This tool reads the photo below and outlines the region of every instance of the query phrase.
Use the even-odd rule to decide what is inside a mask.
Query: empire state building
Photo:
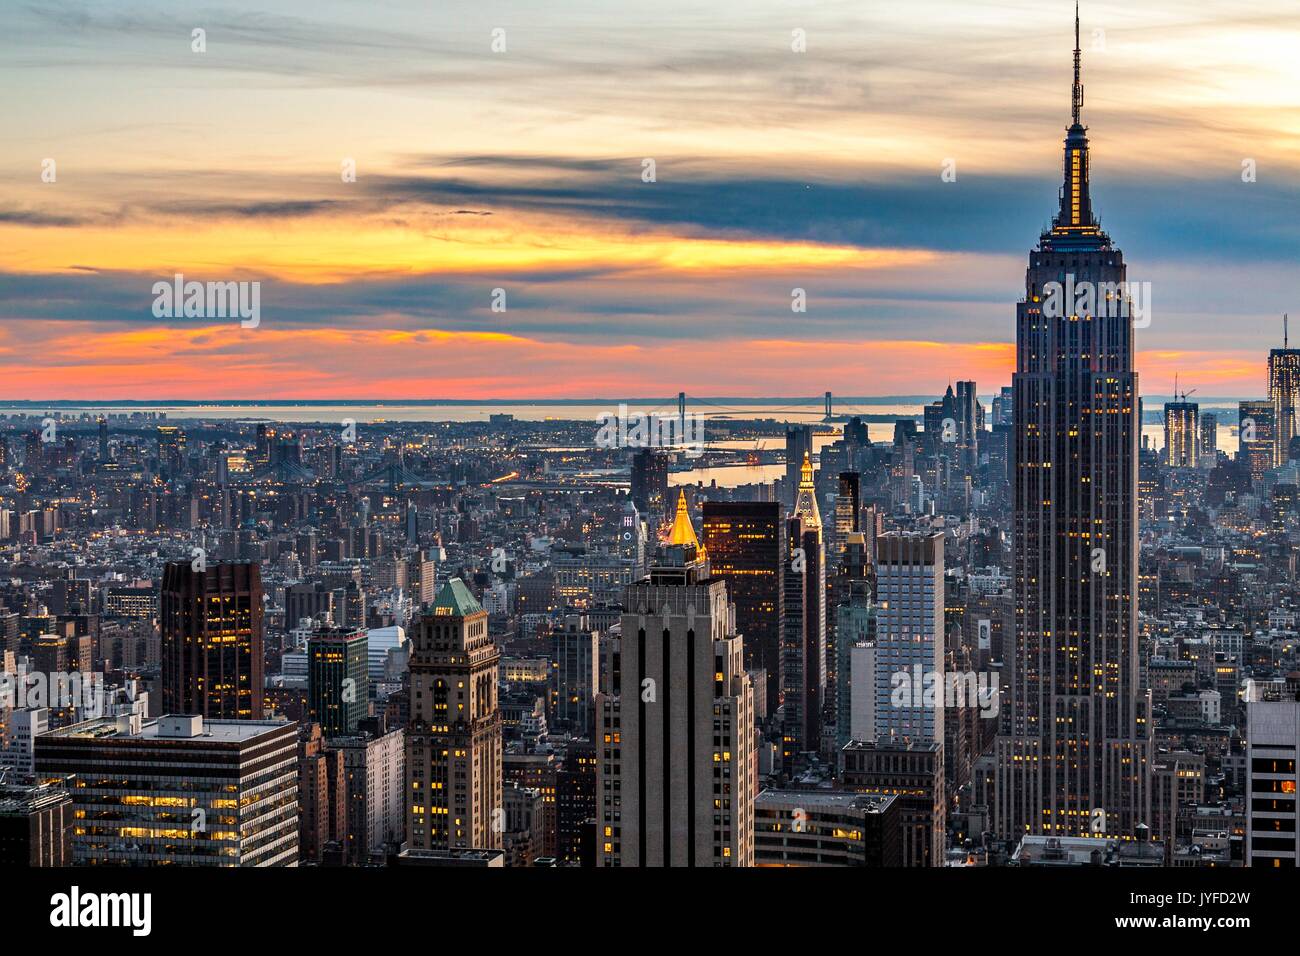
[[[1090,201],[1088,129],[1081,122],[1079,22],[1076,8],[1072,121],[1064,143],[1064,180],[1058,213],[1029,258],[1025,298],[1017,305],[1017,366],[1014,378],[1014,579],[1017,629],[1015,653],[1008,662],[1010,688],[998,739],[994,829],[1001,839],[1016,840],[1027,834],[1132,838],[1139,823],[1149,822],[1151,733],[1149,693],[1138,686],[1137,615],[1139,393],[1134,364],[1134,337],[1123,255],[1099,226]]]

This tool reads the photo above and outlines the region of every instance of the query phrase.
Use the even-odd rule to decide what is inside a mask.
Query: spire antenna
[[[1074,50],[1074,73],[1072,93],[1072,116],[1074,125],[1080,125],[1081,110],[1083,103],[1083,88],[1081,82],[1081,58],[1080,35],[1080,24],[1078,0],[1076,0],[1076,9],[1075,32],[1076,44]]]

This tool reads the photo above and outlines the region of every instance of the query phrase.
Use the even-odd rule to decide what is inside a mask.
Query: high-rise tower
[[[1138,385],[1124,260],[1093,216],[1089,192],[1088,138],[1080,117],[1083,99],[1076,9],[1072,121],[1065,140],[1063,186],[1058,214],[1030,256],[1024,300],[1017,306],[1017,368],[1014,378],[1014,583],[1017,611],[1017,646],[1011,662],[1011,689],[998,746],[995,827],[1001,838],[1015,840],[1026,834],[1128,837],[1150,816],[1149,764],[1151,744],[1148,694],[1139,689],[1137,643],[1137,472],[1139,439]]]
[[[411,718],[406,738],[407,846],[413,849],[500,848],[502,840],[502,729],[497,697],[499,651],[488,633],[488,615],[460,578],[450,579],[417,623],[410,660]]]
[[[737,629],[744,639],[746,670],[764,672],[765,684],[760,689],[769,711],[776,711],[781,691],[781,658],[786,550],[785,539],[786,527],[779,502],[752,502],[710,501],[703,504],[702,544],[707,548],[713,575],[726,581],[728,598],[734,603]]]
[[[659,552],[646,578],[625,588],[620,636],[605,689],[597,698],[599,832],[597,836],[598,867],[693,866],[752,866],[757,763],[752,684],[744,668],[742,643],[725,581],[712,575],[705,548],[699,545],[682,496],[668,543]]]
[[[1268,365],[1269,385],[1269,398],[1274,408],[1273,467],[1281,466],[1289,460],[1291,442],[1300,432],[1300,350],[1289,348],[1288,321],[1284,315],[1284,337],[1283,348],[1270,350]]]
[[[259,563],[253,562],[225,562],[205,566],[180,560],[165,565],[160,596],[161,626],[161,684],[164,713],[202,716],[210,719],[261,720],[263,713],[263,593]]]
[[[800,752],[819,750],[827,669],[825,552],[822,535],[822,524],[816,497],[810,456],[805,451],[793,514],[787,519],[787,544],[789,551],[786,567],[785,594],[785,621],[782,665],[784,721],[783,756],[788,759]]]

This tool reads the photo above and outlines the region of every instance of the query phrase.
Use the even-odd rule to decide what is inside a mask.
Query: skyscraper
[[[167,715],[148,722],[137,714],[91,719],[42,735],[36,743],[36,773],[44,779],[75,775],[80,785],[71,788],[75,825],[72,835],[74,862],[81,866],[154,866],[167,865],[255,867],[296,866],[299,859],[298,762],[297,723],[280,721],[204,719],[200,716]]]
[[[1165,464],[1172,468],[1195,468],[1198,464],[1201,441],[1199,430],[1199,407],[1196,402],[1177,401],[1165,403],[1164,410]]]
[[[926,683],[945,673],[943,534],[917,535],[890,533],[878,538],[876,567],[878,608],[876,624],[875,725],[877,736],[893,736],[919,741],[944,742],[944,710],[942,696],[926,700]]]
[[[369,695],[368,636],[366,630],[358,628],[321,628],[314,633],[307,642],[309,720],[319,723],[326,738],[355,733],[359,721],[368,715]]]
[[[407,846],[414,850],[499,849],[504,826],[502,798],[502,729],[497,694],[499,650],[488,634],[487,614],[460,578],[451,578],[417,622],[410,661],[411,718],[406,737]]]
[[[1212,413],[1203,413],[1200,417],[1200,435],[1199,458],[1203,460],[1207,460],[1213,464],[1217,459],[1217,451],[1218,447],[1217,440],[1218,416]]]
[[[977,394],[977,384],[973,381],[958,381],[956,385],[957,437],[958,462],[962,470],[967,474],[973,473],[978,463],[979,452],[978,447],[979,431],[982,420],[981,410]]]
[[[594,726],[593,700],[598,684],[600,632],[592,628],[586,615],[579,613],[566,614],[563,626],[553,631],[551,638],[551,687],[554,718],[558,726],[578,736],[589,736]]]
[[[1014,582],[1017,610],[1017,646],[1013,657],[1007,721],[998,742],[994,827],[1005,840],[1026,835],[1130,837],[1149,816],[1151,731],[1148,695],[1139,688],[1136,620],[1138,555],[1137,473],[1140,420],[1125,263],[1093,215],[1089,193],[1088,139],[1080,118],[1083,96],[1076,10],[1072,121],[1064,143],[1064,178],[1059,211],[1030,257],[1024,299],[1017,307],[1017,369],[1015,375]]]
[[[161,687],[165,713],[197,715],[211,719],[260,720],[263,713],[263,596],[260,567],[255,561],[199,565],[189,562],[170,562],[165,566],[160,597],[161,627]]]
[[[827,674],[825,555],[822,538],[822,525],[813,482],[813,471],[809,456],[805,453],[794,511],[787,520],[787,544],[789,551],[786,568],[784,641],[782,657],[783,701],[784,712],[783,755],[788,759],[801,752],[820,750],[821,720]]]
[[[752,866],[757,762],[753,709],[753,690],[744,668],[742,642],[724,581],[711,575],[706,550],[700,547],[681,499],[668,544],[659,552],[647,578],[626,588],[618,664],[609,672],[608,692],[598,696],[598,800],[597,862],[599,866]]]
[[[1297,789],[1300,779],[1297,775],[1297,745],[1300,740],[1300,701],[1283,692],[1284,687],[1250,684],[1247,691],[1246,712],[1247,761],[1246,766],[1247,793],[1246,866],[1295,869],[1300,861],[1300,838],[1298,834]]]
[[[828,559],[838,559],[844,552],[847,546],[848,536],[851,532],[859,531],[861,500],[861,476],[857,471],[840,472],[834,512],[834,555],[828,555]]]
[[[1248,467],[1252,478],[1258,478],[1275,466],[1277,450],[1276,435],[1276,407],[1271,401],[1240,401],[1239,406],[1239,459],[1244,460]]]
[[[1291,440],[1300,433],[1300,350],[1290,349],[1284,335],[1284,348],[1270,350],[1268,363],[1269,399],[1273,406],[1275,426],[1273,448],[1273,467],[1281,466],[1288,461]]]
[[[702,538],[714,576],[726,581],[728,597],[735,606],[737,632],[743,637],[746,670],[766,672],[766,698],[769,708],[775,711],[781,688],[781,639],[783,622],[786,548],[785,539],[786,529],[778,502],[711,502],[703,504]]]
[[[645,516],[653,528],[658,528],[665,517],[668,503],[668,456],[660,450],[647,448],[635,451],[632,456],[630,487],[630,496],[637,509]]]
[[[803,461],[813,453],[812,427],[808,425],[795,425],[788,428],[786,432],[785,473],[781,499],[787,508],[792,508],[797,498]]]

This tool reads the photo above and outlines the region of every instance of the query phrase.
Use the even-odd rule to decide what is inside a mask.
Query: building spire
[[[1081,60],[1079,7],[1078,0],[1076,0],[1075,39],[1074,58],[1073,62],[1074,68],[1072,94],[1072,123],[1077,126],[1081,124],[1081,110],[1083,103],[1083,87],[1081,81]]]
[[[801,478],[794,513],[804,518],[805,527],[821,529],[822,525],[816,497],[814,478],[814,472],[809,453],[805,452],[803,462],[801,466]]]
[[[699,543],[690,518],[687,501],[684,490],[680,490],[676,510],[675,517],[668,541],[669,545],[685,545],[699,549]]]
[[[1075,46],[1073,51],[1072,124],[1067,130],[1064,155],[1064,182],[1060,197],[1060,210],[1054,221],[1051,233],[1054,242],[1096,248],[1108,241],[1100,229],[1093,215],[1089,192],[1089,164],[1087,131],[1081,120],[1084,90],[1081,78],[1081,32],[1079,6],[1076,0],[1075,33]]]

